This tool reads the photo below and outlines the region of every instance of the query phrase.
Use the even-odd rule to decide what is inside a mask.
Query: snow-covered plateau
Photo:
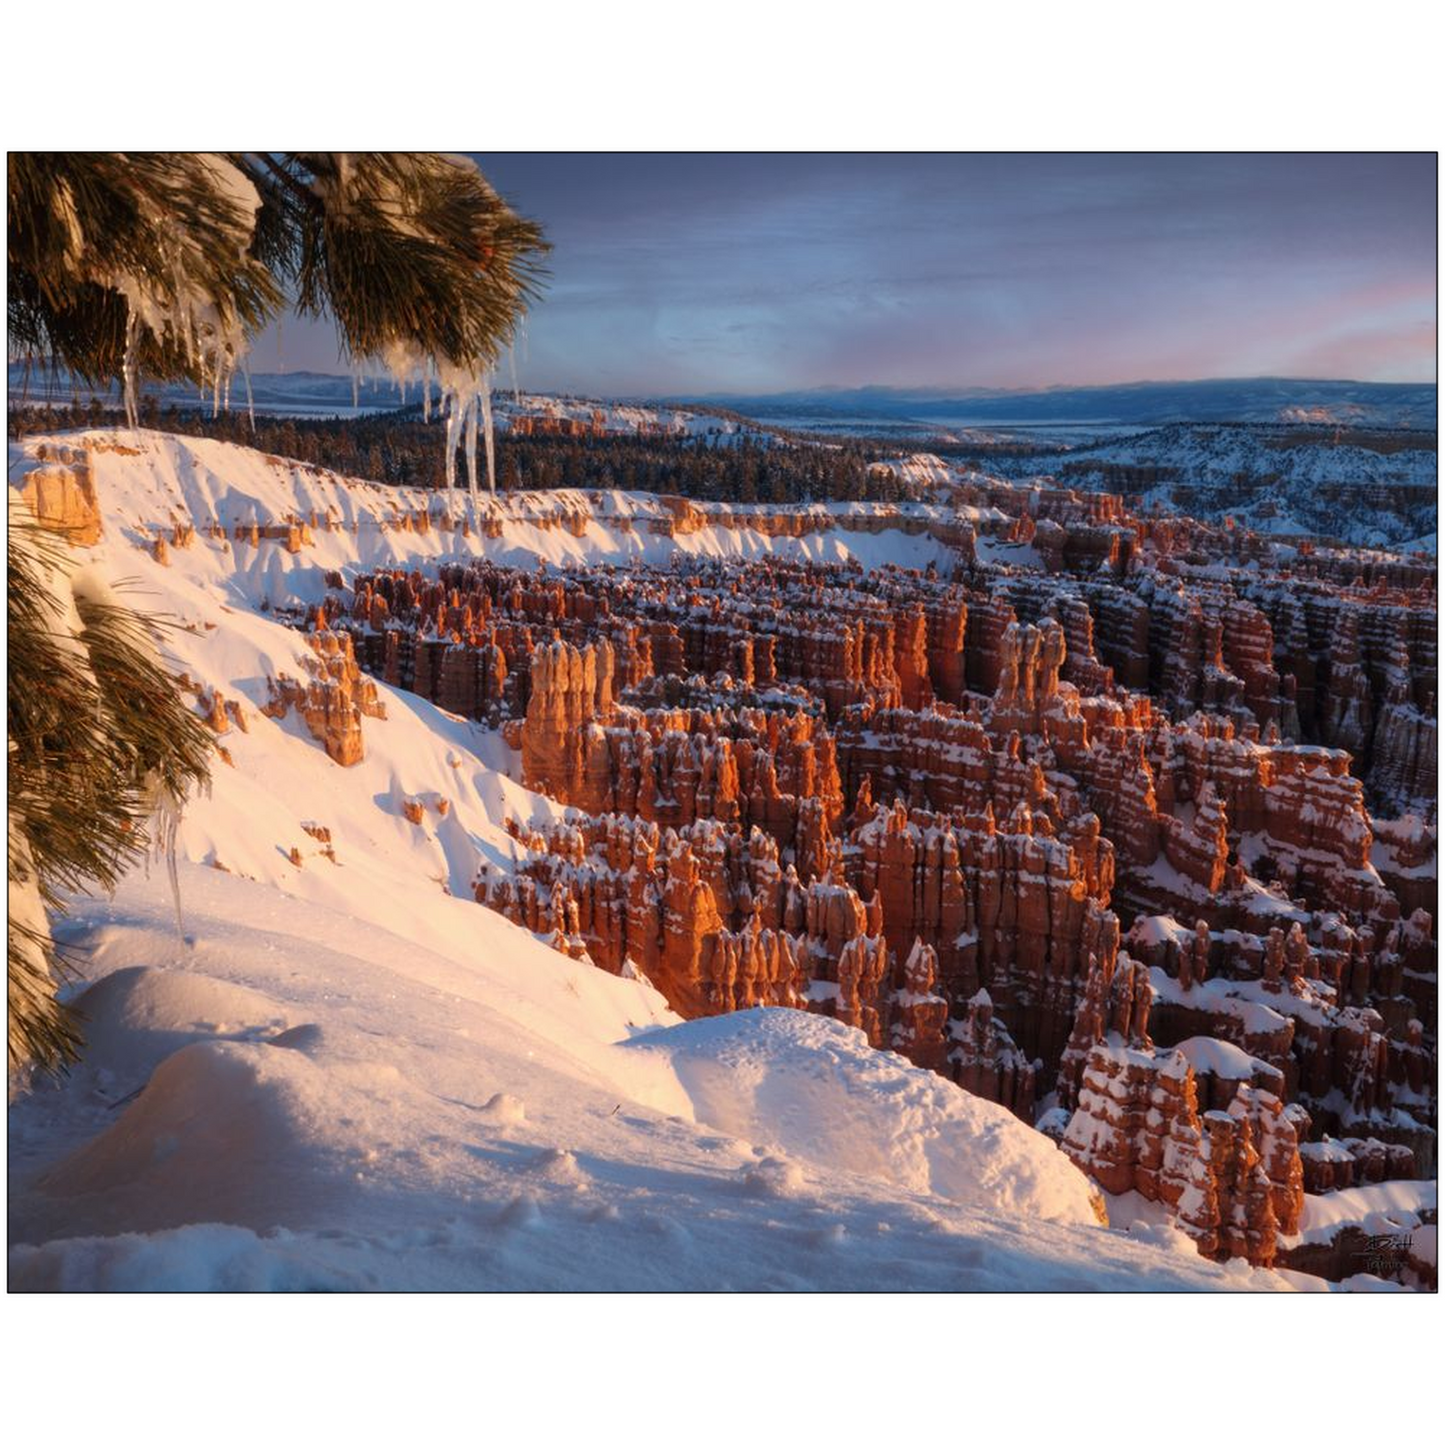
[[[1099,1222],[1095,1187],[1044,1134],[827,1018],[770,1008],[683,1023],[649,984],[573,961],[471,899],[478,863],[505,864],[513,844],[504,821],[544,822],[563,810],[518,783],[516,757],[497,734],[379,683],[386,718],[366,718],[364,759],[341,769],[295,716],[266,716],[269,678],[304,675],[309,646],[275,611],[320,600],[327,575],[463,555],[548,564],[664,558],[671,549],[750,556],[769,553],[922,565],[932,542],[899,530],[826,528],[787,538],[731,525],[671,536],[630,523],[663,513],[655,497],[610,493],[559,526],[569,493],[509,495],[465,531],[392,525],[398,508],[440,506],[436,494],[406,494],[215,442],[140,431],[64,436],[88,449],[104,534],[83,558],[132,604],[172,619],[163,652],[203,705],[218,693],[237,705],[207,794],[190,800],[179,834],[180,926],[164,866],[127,877],[113,898],[75,898],[54,929],[78,972],[66,993],[86,1020],[84,1060],[60,1080],[12,1081],[10,1113],[10,1289],[409,1289],[1288,1290],[1299,1277],[1203,1260],[1183,1232],[1154,1220],[1112,1230]],[[315,517],[307,547],[242,543],[234,530]],[[10,448],[10,487],[22,490],[39,454],[34,441]],[[181,524],[195,537],[159,556],[152,543]]]
[[[1057,457],[995,458],[988,465],[1006,475],[1025,478],[1041,470],[1053,472],[1069,487],[1126,492],[1136,512],[1155,508],[1217,522],[1227,517],[1251,530],[1274,535],[1331,539],[1348,545],[1434,553],[1437,524],[1437,451],[1434,431],[1355,432],[1316,422],[1294,428],[1176,424],[1081,446]]]

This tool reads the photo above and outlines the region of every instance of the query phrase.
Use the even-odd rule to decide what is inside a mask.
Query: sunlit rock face
[[[319,619],[309,638],[314,656],[305,659],[306,682],[287,676],[268,679],[269,697],[261,711],[270,717],[283,717],[294,707],[311,734],[333,760],[344,768],[356,765],[364,756],[362,716],[385,717],[385,706],[379,698],[376,685],[362,674],[355,659],[351,635],[332,631]]]
[[[476,898],[599,968],[642,971],[686,1017],[768,1005],[824,1012],[1040,1126],[1110,1195],[1133,1193],[1171,1213],[1207,1255],[1269,1264],[1295,1240],[1308,1195],[1435,1172],[1435,574],[1415,561],[1297,545],[1179,517],[1132,517],[1119,497],[986,480],[953,490],[989,527],[872,514],[845,519],[855,532],[898,530],[950,547],[955,565],[924,570],[673,554],[666,565],[553,571],[479,563],[335,578],[318,618],[318,676],[288,695],[339,762],[360,746],[356,666],[503,732],[526,785],[571,807],[566,823],[516,827],[516,861],[478,867]],[[658,536],[810,537],[821,525],[815,512],[755,513],[678,501],[646,523]]]
[[[93,479],[88,447],[46,443],[36,447],[35,457],[26,459],[27,470],[20,479],[20,493],[30,512],[41,527],[58,534],[75,547],[88,547],[99,541],[103,531],[102,517]]]

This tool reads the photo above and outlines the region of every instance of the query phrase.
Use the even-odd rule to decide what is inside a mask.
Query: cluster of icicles
[[[464,453],[467,473],[468,495],[473,511],[479,506],[478,435],[482,436],[488,491],[493,496],[496,491],[495,439],[491,396],[493,381],[492,370],[470,371],[450,370],[437,375],[429,359],[420,369],[423,418],[428,423],[432,416],[432,388],[434,377],[438,387],[438,413],[445,421],[445,477],[449,515],[456,490],[458,449]],[[393,365],[392,370],[405,406],[409,380],[419,368]],[[353,372],[353,406],[359,405],[359,377]]]
[[[192,315],[184,314],[185,324],[174,327],[186,344],[188,357],[199,364],[202,378],[201,395],[203,402],[209,391],[213,417],[230,410],[231,386],[237,371],[241,372],[245,385],[248,414],[253,431],[255,424],[254,403],[249,368],[240,347],[242,334],[237,327],[228,337],[216,327],[203,322],[198,325]],[[127,426],[135,430],[139,425],[139,351],[144,323],[135,305],[129,304],[122,366],[123,400]]]
[[[456,491],[457,451],[464,450],[469,500],[474,511],[480,503],[477,444],[481,431],[489,494],[496,495],[495,437],[491,399],[493,372],[489,370],[437,377],[439,413],[446,421],[445,464],[448,514]],[[230,410],[232,381],[238,369],[244,380],[250,427],[255,428],[254,400],[249,368],[232,342],[196,343],[194,329],[184,331],[201,363],[203,401],[209,392],[213,417]],[[122,372],[124,403],[127,427],[139,429],[139,351],[143,322],[133,306],[128,314]],[[429,361],[421,370],[423,420],[431,421],[434,369]],[[403,406],[406,402],[408,381],[416,368],[393,371]],[[360,408],[360,371],[352,369],[353,408]]]
[[[463,448],[466,460],[469,498],[474,511],[479,501],[477,458],[477,445],[479,422],[483,435],[489,494],[495,495],[495,449],[491,394],[491,372],[487,371],[472,379],[445,387],[442,400],[446,421],[446,481],[449,511],[456,484],[456,455],[459,445]],[[424,381],[424,416],[429,416],[429,379]]]

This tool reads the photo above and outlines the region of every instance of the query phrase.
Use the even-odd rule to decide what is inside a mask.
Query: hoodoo
[[[1412,881],[1434,867],[1434,640],[1379,586],[1271,576],[1268,554],[1239,529],[1192,526],[1185,541],[1111,499],[1060,491],[1047,494],[1042,573],[959,550],[952,574],[784,561],[726,562],[678,553],[668,565],[543,574],[484,562],[361,574],[329,593],[321,611],[373,671],[504,728],[528,784],[576,810],[565,825],[517,829],[517,864],[478,870],[476,898],[601,968],[641,970],[685,1017],[770,1005],[824,1013],[1055,1133],[1069,1156],[1111,1195],[1135,1193],[1175,1214],[1206,1255],[1268,1264],[1297,1229],[1304,1185],[1354,1176],[1357,1157],[1384,1178],[1434,1171],[1434,1108],[1420,1063],[1434,1047],[1433,899]],[[662,515],[674,536],[742,520],[694,508]],[[1027,519],[1004,483],[955,495]],[[1332,1174],[1312,1159],[1344,1150],[1352,1170]],[[1103,525],[1114,539],[1103,553],[1089,539]]]

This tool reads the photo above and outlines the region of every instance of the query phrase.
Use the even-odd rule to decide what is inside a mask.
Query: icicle
[[[251,430],[254,434],[256,428],[255,423],[254,403],[249,366],[249,359],[243,365],[243,375],[245,383],[248,415]]]
[[[478,395],[469,394],[465,403],[465,446],[470,504],[474,519],[478,511],[477,447]]]
[[[168,789],[162,788],[157,813],[157,847],[164,852],[173,906],[177,934],[182,943],[186,942],[178,874],[177,854],[177,836],[181,818],[181,803]]]
[[[352,400],[353,411],[359,409],[359,373],[357,368],[353,365],[351,378],[352,382]]]
[[[480,393],[480,399],[484,429],[484,439],[489,491],[494,498],[496,491],[494,434],[491,401],[491,386],[492,376],[489,370],[483,377],[483,383]]]
[[[508,347],[508,355],[514,402],[519,408],[521,404],[521,397],[518,383],[515,342],[511,342]]]
[[[432,364],[428,358],[424,367],[422,379],[423,413],[423,421],[429,423],[431,418],[431,384]]]
[[[145,777],[143,787],[149,810],[148,830],[151,834],[151,849],[144,856],[145,872],[149,878],[152,857],[163,858],[166,864],[177,934],[183,945],[187,943],[185,934],[177,864],[178,850],[177,841],[184,800],[169,789],[153,769]],[[203,784],[203,791],[209,796],[209,781]]]
[[[134,310],[128,306],[125,339],[125,346],[122,369],[125,413],[128,429],[138,429],[138,410],[137,387],[138,356],[140,325]]]
[[[445,394],[441,403],[447,410],[446,443],[446,462],[447,512],[449,517],[453,515],[453,504],[456,476],[456,451],[459,443],[463,415],[460,394],[453,389]]]

